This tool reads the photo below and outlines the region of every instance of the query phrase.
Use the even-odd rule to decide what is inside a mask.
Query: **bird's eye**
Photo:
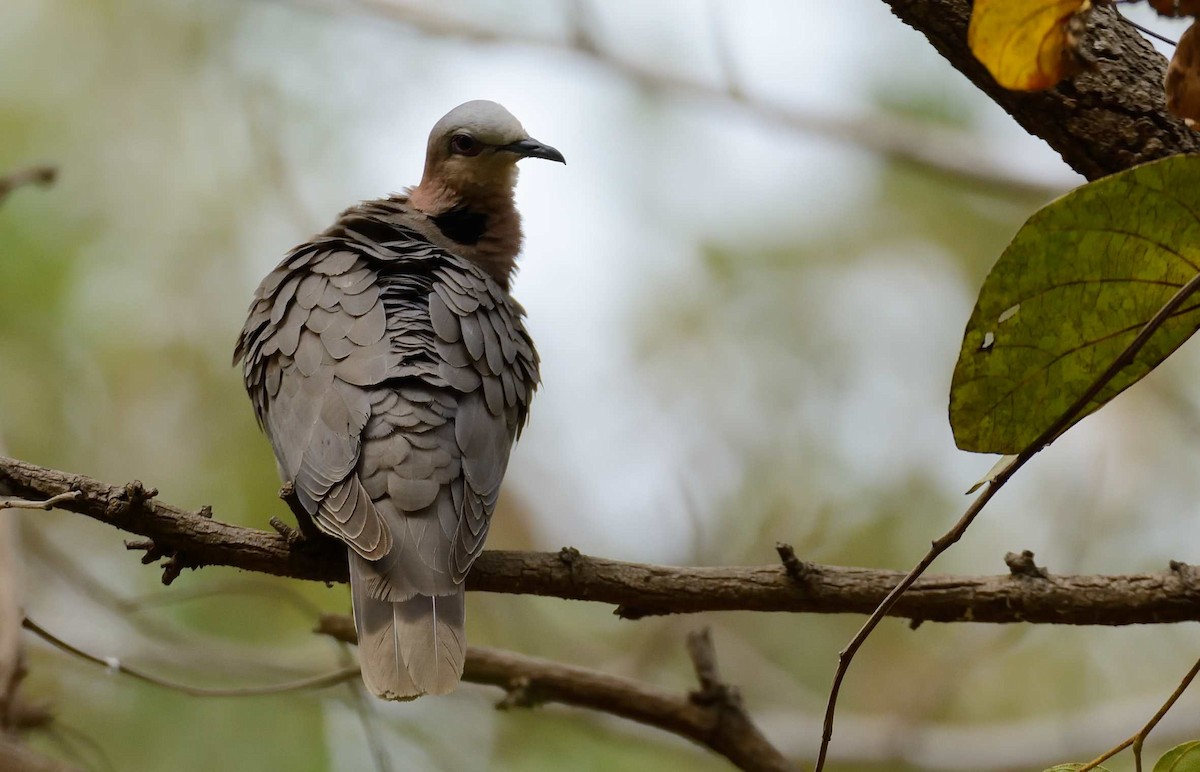
[[[467,156],[474,156],[479,154],[482,149],[482,145],[469,135],[465,134],[456,134],[451,137],[450,144],[451,150],[455,153]]]

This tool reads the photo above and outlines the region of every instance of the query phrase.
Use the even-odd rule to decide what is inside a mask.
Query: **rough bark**
[[[1139,33],[1121,21],[1111,9],[1101,8],[1092,13],[1085,49],[1095,61],[1094,69],[1045,92],[1028,93],[1009,91],[999,86],[967,47],[967,28],[971,6],[970,0],[884,0],[901,20],[923,34],[941,55],[1007,112],[1028,132],[1045,140],[1076,171],[1091,180],[1138,164],[1200,148],[1196,133],[1166,111],[1163,89],[1166,61]]]

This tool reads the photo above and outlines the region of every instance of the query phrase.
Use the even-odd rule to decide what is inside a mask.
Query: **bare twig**
[[[78,493],[74,491],[69,491],[40,501],[21,499],[0,499],[0,509],[19,509],[50,510],[62,503],[72,501],[78,497]]]
[[[838,663],[827,705],[821,743],[814,772],[823,769],[832,735],[834,718],[839,690],[854,655],[896,602],[944,551],[957,542],[991,499],[1023,465],[1051,443],[1071,426],[1076,418],[1119,372],[1133,362],[1140,351],[1159,329],[1200,287],[1200,274],[1197,274],[1175,293],[1153,316],[1134,339],[1071,405],[1067,410],[997,474],[950,530],[934,541],[925,556],[888,595],[839,654]]]
[[[279,498],[287,504],[295,519],[301,536],[306,539],[326,539],[330,538],[319,530],[310,514],[303,508],[295,491],[293,483],[287,481],[279,490]],[[277,531],[280,530],[278,525],[273,524]]]
[[[344,682],[359,675],[359,667],[344,668],[328,673],[269,686],[224,688],[200,687],[178,683],[149,674],[124,664],[116,657],[105,658],[88,653],[52,634],[27,616],[22,625],[48,643],[69,654],[112,671],[126,675],[149,684],[196,697],[243,697],[271,695],[303,690],[323,688]]]
[[[605,712],[673,733],[720,753],[742,769],[775,772],[795,769],[761,734],[738,705],[736,711],[726,703],[667,693],[631,679],[606,674],[584,668],[477,646],[469,646],[463,675],[464,681],[501,687],[507,694],[500,707],[526,707],[553,702]],[[349,642],[357,642],[352,620],[342,615],[321,615],[316,631]],[[710,670],[706,664],[704,678],[712,678],[708,684],[702,681],[700,694],[709,694],[707,688],[729,690],[715,678],[715,664]]]
[[[1099,757],[1079,768],[1078,772],[1094,769],[1104,761],[1116,755],[1128,747],[1132,747],[1134,755],[1136,772],[1142,772],[1142,765],[1141,752],[1144,741],[1187,689],[1200,672],[1200,660],[1198,660],[1184,677],[1171,695],[1150,720],[1131,737]]]
[[[20,187],[33,184],[43,186],[51,185],[57,177],[57,169],[49,165],[36,165],[0,176],[0,204],[14,191]]]
[[[1112,3],[1111,7],[1116,15],[1126,24],[1143,34],[1147,36],[1174,47],[1178,45],[1177,41],[1171,39],[1134,21],[1123,14],[1116,3]]]

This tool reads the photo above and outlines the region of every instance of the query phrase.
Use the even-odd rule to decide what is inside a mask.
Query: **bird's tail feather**
[[[442,694],[452,691],[461,679],[466,650],[465,641],[465,597],[461,586],[452,594],[436,596],[415,595],[406,600],[395,602],[378,600],[369,596],[362,582],[354,582],[356,571],[351,570],[354,615],[359,639],[359,654],[364,682],[373,693],[385,699],[400,700],[412,699],[423,694]]]

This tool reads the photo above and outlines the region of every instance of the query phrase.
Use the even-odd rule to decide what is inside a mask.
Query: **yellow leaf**
[[[1167,69],[1164,86],[1168,110],[1173,114],[1184,119],[1189,126],[1195,128],[1200,120],[1200,40],[1196,33],[1197,26],[1193,23],[1180,38],[1173,57]]]
[[[1050,88],[1072,73],[1077,63],[1077,42],[1071,23],[1091,8],[1090,0],[975,0],[968,30],[968,42],[972,51],[1000,85],[1010,90],[1033,91]]]

